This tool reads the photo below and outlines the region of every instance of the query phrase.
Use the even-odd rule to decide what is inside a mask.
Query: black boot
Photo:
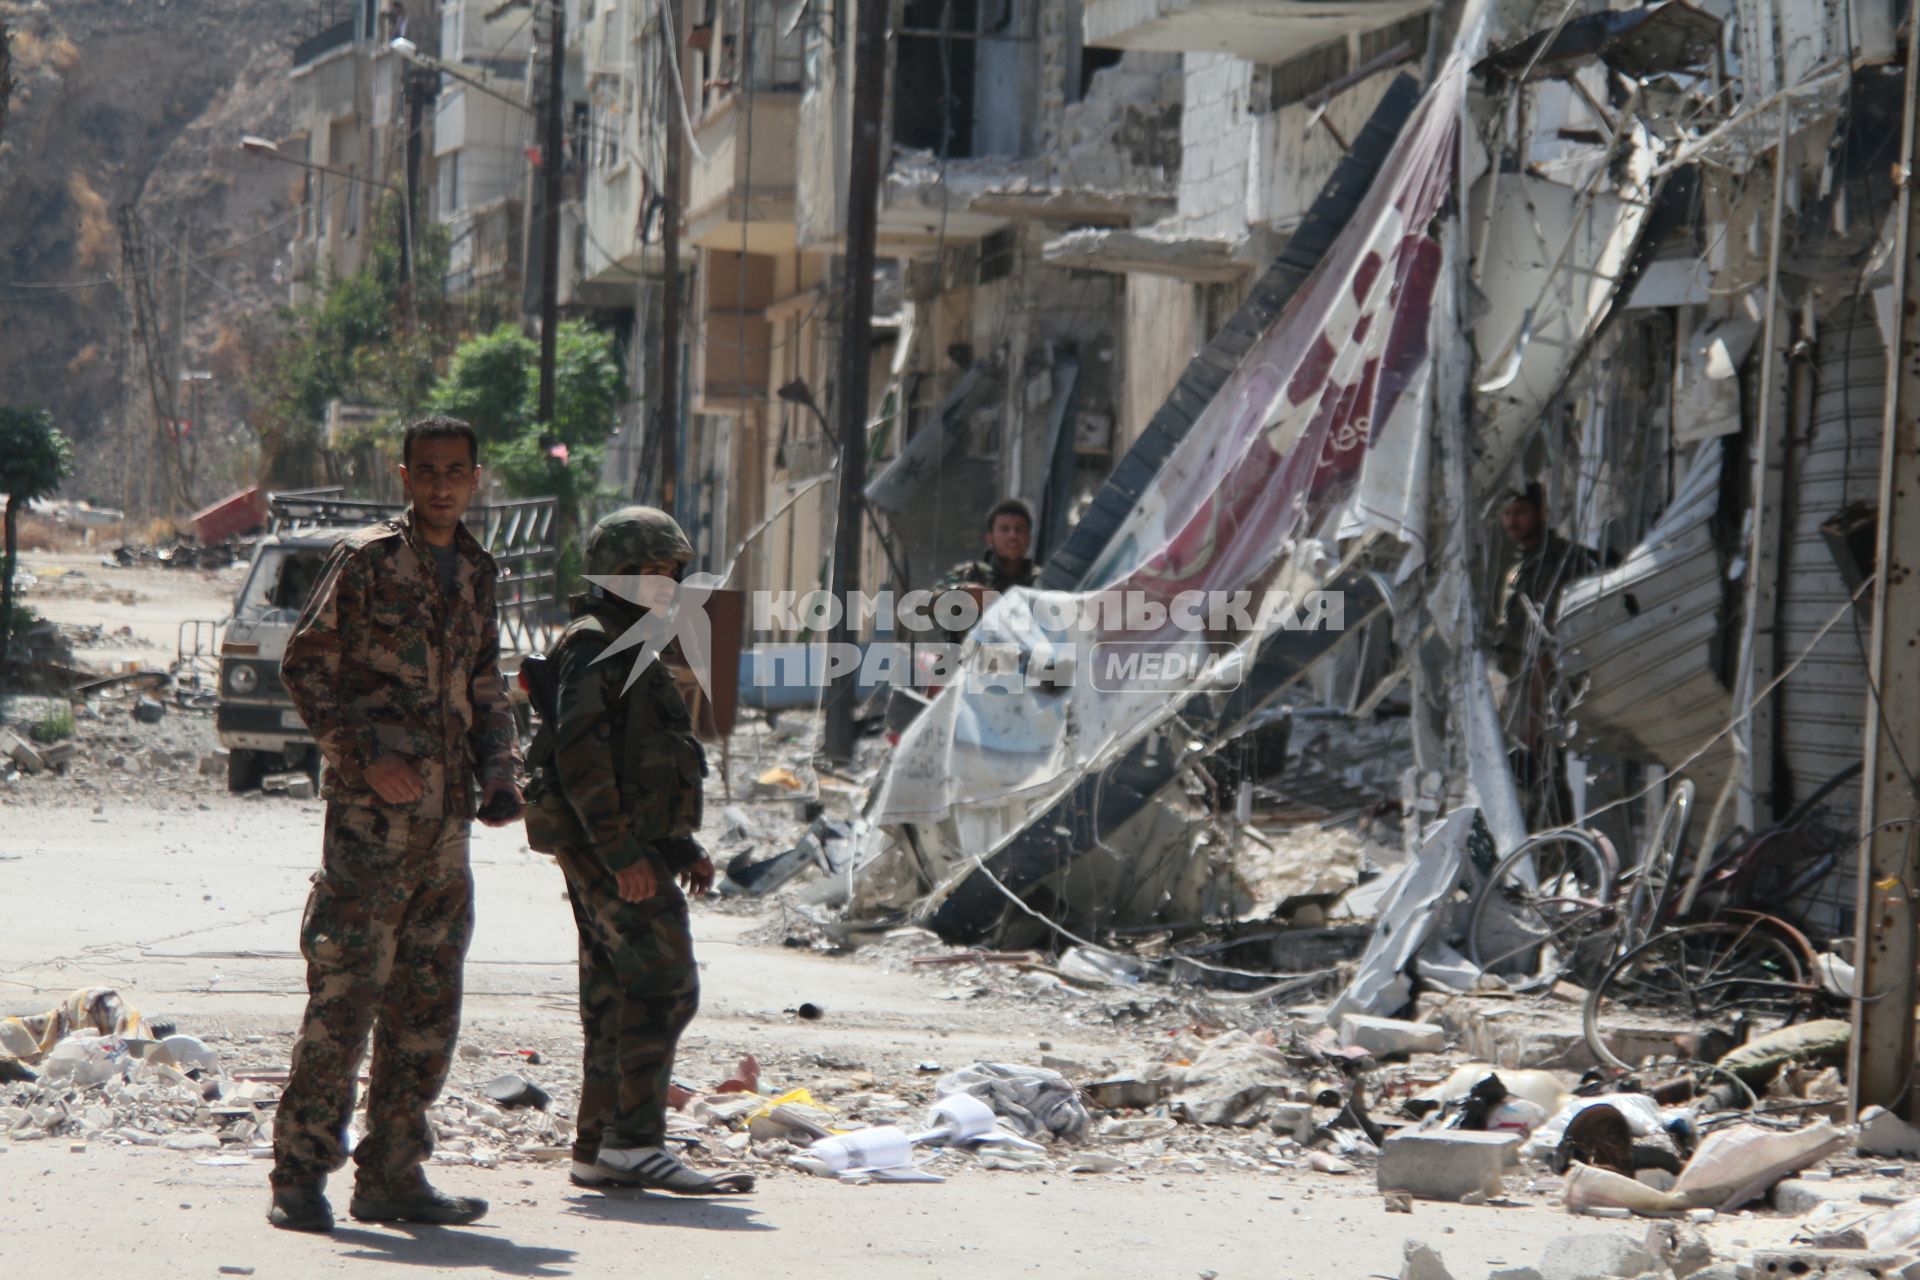
[[[434,1188],[422,1178],[405,1190],[357,1186],[350,1204],[351,1217],[361,1221],[408,1222],[444,1225],[464,1225],[476,1221],[486,1213],[489,1204],[484,1199],[449,1195]]]
[[[333,1213],[319,1183],[302,1183],[274,1187],[268,1220],[274,1227],[294,1231],[324,1233],[334,1228]]]

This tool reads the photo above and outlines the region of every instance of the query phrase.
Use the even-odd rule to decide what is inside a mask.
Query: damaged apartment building
[[[888,158],[879,211],[868,496],[876,515],[863,558],[870,587],[925,585],[978,547],[983,512],[1008,493],[1033,502],[1040,552],[1063,538],[1076,506],[1103,479],[1124,436],[1128,397],[1123,278],[1046,259],[1043,246],[1068,229],[1145,227],[1173,210],[1178,166],[1178,59],[1091,49],[1082,38],[1080,6],[1060,0],[916,0],[897,9],[888,47]],[[569,285],[575,307],[630,321],[636,404],[609,459],[609,482],[620,491],[662,497],[670,469],[675,503],[710,568],[723,571],[742,547],[730,586],[781,591],[823,587],[832,538],[839,288],[851,89],[850,5],[740,0],[657,7],[602,0],[579,6],[579,70],[588,95],[580,277]],[[668,220],[678,217],[681,368],[661,369]],[[676,203],[667,177],[678,145],[682,188]],[[679,423],[669,448],[657,436],[664,421]],[[676,396],[680,412],[660,415],[663,395]]]
[[[1596,831],[1624,869],[1675,887],[1655,933],[1727,908],[1809,948],[1845,944],[1860,929],[1861,865],[1910,811],[1861,760],[1903,721],[1869,670],[1907,687],[1912,659],[1877,633],[1876,541],[1899,527],[1881,500],[1893,411],[1888,351],[1911,347],[1900,149],[1914,103],[1894,6],[1729,0],[1659,4],[1343,5],[1334,13],[1222,0],[1090,0],[1080,22],[1087,45],[1180,59],[1181,147],[1174,209],[1156,221],[1052,230],[1040,257],[1123,282],[1115,468],[1050,557],[1038,593],[1014,592],[978,629],[979,649],[1042,665],[1116,635],[1106,623],[1059,624],[1050,600],[1110,591],[1340,591],[1339,629],[1211,631],[1238,663],[1223,684],[945,688],[886,760],[842,874],[812,894],[858,920],[916,919],[956,942],[1150,944],[1194,980],[1315,995],[1334,1010],[1396,1014],[1417,982],[1475,982],[1469,912],[1500,858],[1564,823]],[[1344,912],[1353,929],[1312,930],[1315,952],[1241,876],[1264,806],[1302,811],[1286,773],[1315,765],[1299,739],[1337,721],[1350,747],[1321,773],[1345,784],[1308,815],[1397,814],[1399,847],[1364,889],[1314,895],[1312,920]],[[1526,599],[1527,549],[1502,524],[1518,495],[1545,520],[1554,588]],[[1200,642],[1170,630],[1148,638],[1171,648]]]

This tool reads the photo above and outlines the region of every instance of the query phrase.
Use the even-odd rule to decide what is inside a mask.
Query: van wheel
[[[250,750],[234,748],[228,753],[228,784],[230,792],[238,793],[256,789],[264,775],[264,761],[260,753]]]

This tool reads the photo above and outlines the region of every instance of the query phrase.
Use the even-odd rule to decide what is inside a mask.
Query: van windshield
[[[319,577],[327,552],[327,548],[271,546],[261,551],[236,602],[235,615],[237,620],[291,623],[296,619]]]

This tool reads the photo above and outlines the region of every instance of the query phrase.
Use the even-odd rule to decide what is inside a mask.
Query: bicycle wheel
[[[1641,1041],[1665,1031],[1727,1029],[1742,1014],[1767,1031],[1787,1024],[1808,1006],[1813,994],[1799,950],[1761,917],[1689,925],[1660,933],[1623,955],[1590,991],[1583,1010],[1583,1026],[1588,1045],[1600,1062],[1627,1071],[1634,1067],[1621,1050],[1629,1035]],[[1613,1026],[1603,1032],[1603,1014]]]
[[[1645,854],[1634,874],[1634,883],[1627,906],[1625,947],[1629,950],[1651,937],[1662,926],[1675,891],[1679,856],[1689,824],[1696,788],[1691,779],[1683,779],[1673,788]]]
[[[1569,829],[1532,836],[1498,863],[1474,899],[1467,930],[1467,954],[1477,967],[1502,978],[1519,991],[1550,984],[1576,967],[1583,957],[1610,953],[1609,942],[1615,919],[1611,906],[1616,870],[1609,848],[1582,830]]]

